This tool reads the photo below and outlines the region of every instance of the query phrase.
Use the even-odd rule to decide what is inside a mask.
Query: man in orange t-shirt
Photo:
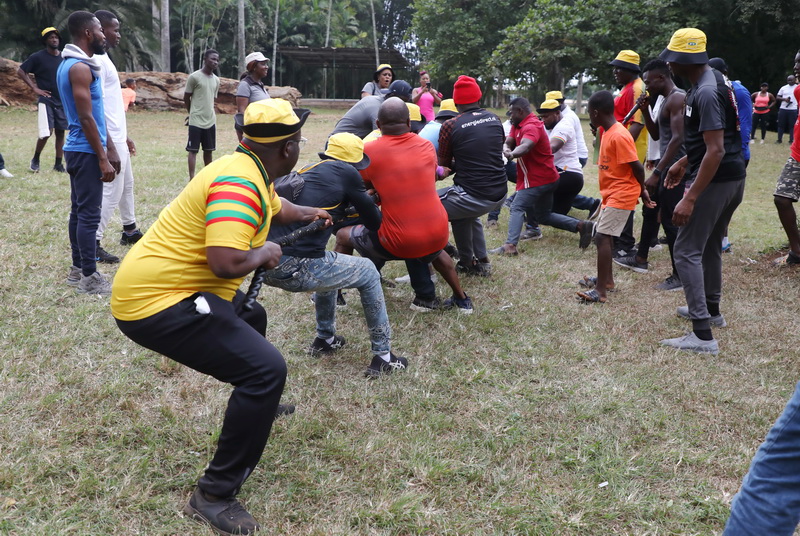
[[[133,78],[129,78],[125,80],[125,87],[121,90],[123,101],[124,111],[127,112],[131,104],[135,105],[136,95],[136,82]]]
[[[353,247],[364,257],[370,258],[380,269],[386,261],[405,260],[415,294],[411,308],[419,312],[428,312],[441,307],[449,308],[458,307],[460,313],[472,313],[472,300],[462,291],[451,257],[442,251],[449,238],[448,215],[435,189],[437,158],[431,142],[411,132],[409,110],[402,100],[392,97],[382,103],[378,116],[377,123],[381,131],[380,137],[364,146],[364,154],[370,158],[370,166],[360,172],[368,186],[376,190],[380,198],[383,219],[378,231],[371,231],[360,225],[342,228],[337,234],[337,247]],[[440,304],[427,264],[431,263],[453,289],[453,297]]]
[[[631,135],[614,117],[614,98],[609,91],[598,91],[590,97],[588,107],[591,124],[604,129],[600,147],[598,168],[599,186],[602,199],[602,206],[598,222],[595,228],[595,241],[598,253],[597,262],[597,277],[594,284],[596,289],[578,292],[578,298],[587,303],[604,303],[606,299],[606,292],[614,287],[612,267],[612,248],[613,238],[619,236],[641,197],[645,206],[651,208],[655,206],[644,187],[644,167],[638,158],[635,145]],[[585,282],[593,281],[586,277]]]

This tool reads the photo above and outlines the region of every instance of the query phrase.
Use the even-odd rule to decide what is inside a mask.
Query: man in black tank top
[[[638,99],[643,106],[652,105],[658,97],[664,97],[655,122],[649,112],[643,114],[647,130],[652,138],[659,142],[660,156],[652,172],[645,182],[651,197],[658,205],[653,209],[643,208],[643,223],[638,251],[634,255],[614,259],[614,263],[640,273],[648,272],[648,256],[651,243],[657,238],[659,229],[659,216],[666,235],[672,266],[672,274],[655,287],[660,290],[681,290],[682,286],[675,267],[673,250],[678,229],[672,222],[672,214],[675,207],[682,198],[685,187],[686,177],[674,188],[666,190],[662,180],[670,166],[686,154],[683,145],[684,133],[684,110],[685,92],[677,87],[672,79],[667,63],[660,59],[654,59],[646,64],[643,70],[643,78],[647,91]]]

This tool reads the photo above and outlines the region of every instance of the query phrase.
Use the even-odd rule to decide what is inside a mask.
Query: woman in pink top
[[[761,139],[760,143],[763,145],[766,131],[768,114],[776,101],[774,95],[768,92],[768,83],[762,83],[759,92],[755,92],[751,95],[754,105],[754,112],[752,117],[751,140],[751,144],[755,138],[756,130],[760,124],[761,132]]]
[[[427,71],[420,71],[420,87],[413,89],[412,94],[412,102],[420,107],[421,114],[429,122],[435,120],[435,115],[433,109],[434,105],[438,106],[442,100],[442,94],[435,89],[431,88],[430,77]]]

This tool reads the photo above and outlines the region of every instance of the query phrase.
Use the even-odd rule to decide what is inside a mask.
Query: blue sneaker
[[[458,312],[461,314],[472,314],[474,309],[471,300],[468,295],[465,294],[465,298],[461,299],[455,296],[452,297],[445,300],[442,305],[442,308],[447,309],[458,308]]]

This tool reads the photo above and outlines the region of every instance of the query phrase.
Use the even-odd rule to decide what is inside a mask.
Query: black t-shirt
[[[505,135],[500,119],[494,114],[482,109],[474,109],[463,113],[444,123],[440,131],[438,157],[447,163],[454,158],[455,184],[462,187],[466,192],[476,198],[497,201],[507,194],[506,175],[502,158],[502,152]]]
[[[735,96],[732,89],[727,85],[722,74],[715,70],[709,68],[701,76],[697,83],[687,92],[685,110],[685,147],[689,165],[688,172],[691,177],[695,177],[706,151],[706,147],[702,132],[723,129],[725,153],[711,182],[721,182],[741,180],[746,177]]]
[[[56,73],[62,61],[62,55],[54,56],[44,49],[30,55],[19,67],[25,72],[34,75],[36,84],[40,90],[49,91],[56,102],[60,104],[60,96],[56,82]],[[40,102],[47,100],[43,97],[39,97]]]
[[[352,165],[336,160],[323,160],[315,164],[301,169],[300,174],[304,180],[304,185],[294,204],[325,209],[336,220],[343,217],[348,206],[353,205],[360,216],[359,221],[371,230],[377,230],[382,220],[381,212],[366,192],[365,186],[360,174]],[[320,258],[324,256],[327,244],[334,228],[330,227],[321,231],[307,235],[291,245],[283,248],[283,255],[305,258]],[[296,222],[289,225],[271,227],[267,240],[274,241],[307,224],[302,222]]]

